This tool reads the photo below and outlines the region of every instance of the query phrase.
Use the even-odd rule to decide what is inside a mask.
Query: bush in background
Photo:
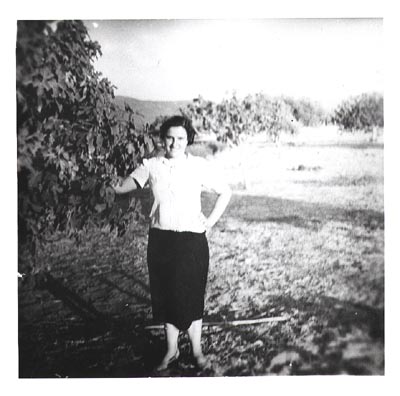
[[[194,99],[192,103],[185,108],[181,109],[182,113],[192,120],[194,127],[201,133],[214,133],[218,141],[229,144],[239,144],[242,139],[246,136],[262,133],[266,134],[267,138],[273,141],[277,141],[282,133],[296,133],[298,129],[298,123],[294,118],[290,107],[281,98],[272,98],[263,94],[247,95],[242,101],[234,95],[230,98],[223,99],[220,103],[216,103],[206,100],[201,97]]]
[[[370,132],[378,128],[383,128],[384,124],[383,103],[383,95],[376,93],[365,93],[354,97],[351,97],[343,102],[336,108],[332,117],[332,121],[339,126],[341,130],[353,132],[358,131]]]
[[[327,123],[329,119],[328,112],[318,103],[305,98],[300,99],[296,99],[289,97],[282,97],[283,101],[289,106],[294,117],[298,122],[304,126],[311,127],[316,126]]]

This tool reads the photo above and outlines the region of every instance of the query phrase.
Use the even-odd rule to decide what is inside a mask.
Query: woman
[[[153,319],[164,323],[167,345],[167,351],[157,370],[163,370],[179,357],[178,338],[180,331],[187,331],[191,344],[193,356],[198,367],[205,367],[206,361],[201,346],[202,321],[204,306],[204,297],[208,271],[209,255],[206,232],[211,229],[223,213],[230,199],[231,193],[229,187],[205,159],[187,154],[186,147],[194,142],[195,131],[189,120],[181,116],[175,116],[166,120],[160,128],[160,135],[166,155],[145,160],[121,185],[113,186],[117,194],[130,192],[149,183],[152,194],[153,202],[150,214],[150,226],[147,256],[149,272]],[[214,190],[218,195],[213,209],[207,218],[201,213],[201,189]]]

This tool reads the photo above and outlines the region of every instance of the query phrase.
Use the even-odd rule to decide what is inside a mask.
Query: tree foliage
[[[152,144],[149,138],[135,129],[132,108],[119,109],[114,103],[114,87],[94,69],[93,62],[102,53],[99,44],[91,40],[83,23],[79,21],[64,21],[50,23],[45,21],[18,21],[16,64],[18,167],[18,214],[20,243],[35,242],[47,234],[60,230],[72,233],[83,228],[91,221],[107,221],[113,227],[124,223],[114,204],[115,196],[109,182],[130,172]]]
[[[306,98],[296,99],[289,97],[283,97],[282,100],[289,106],[294,117],[298,122],[305,126],[310,127],[317,126],[322,124],[328,121],[328,115],[321,105]]]
[[[333,116],[333,122],[337,124],[342,129],[346,131],[353,131],[362,130],[366,132],[369,132],[375,128],[383,128],[384,124],[383,105],[383,95],[376,93],[365,93],[354,97],[351,97],[340,104],[335,110]]]
[[[238,99],[235,94],[230,99],[225,98],[219,103],[206,100],[201,97],[194,99],[192,103],[182,110],[185,115],[192,119],[195,127],[201,132],[213,132],[219,141],[238,144],[245,135],[253,135],[259,133],[266,133],[267,137],[274,141],[278,140],[281,133],[287,132],[292,133],[297,132],[297,124],[289,107],[284,101],[278,98],[271,98],[263,94],[257,94],[253,96],[251,94],[243,99]]]

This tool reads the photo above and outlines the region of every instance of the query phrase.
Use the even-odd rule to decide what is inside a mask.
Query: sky
[[[239,96],[261,92],[271,95],[289,95],[295,97],[307,97],[330,109],[349,96],[372,91],[383,92],[383,19],[378,18],[270,19],[230,19],[191,19],[85,20],[91,38],[99,42],[103,54],[95,64],[96,68],[117,87],[116,94],[147,100],[190,100],[200,95],[206,99],[218,101],[234,92]]]

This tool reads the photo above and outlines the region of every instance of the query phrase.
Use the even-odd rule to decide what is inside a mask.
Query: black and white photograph
[[[157,379],[306,377],[311,378],[385,377],[386,289],[386,189],[384,86],[385,57],[383,16],[281,17],[256,16],[230,17],[140,17],[131,12],[124,18],[103,17],[63,18],[19,18],[14,21],[16,86],[10,102],[15,96],[17,233],[17,344],[18,379]]]

